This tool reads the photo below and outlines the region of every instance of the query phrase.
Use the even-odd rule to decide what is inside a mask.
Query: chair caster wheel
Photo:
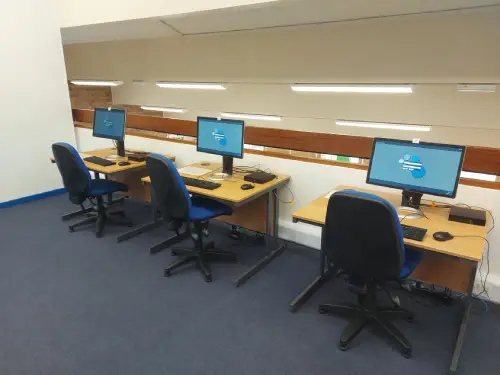
[[[347,344],[345,343],[340,342],[338,346],[339,350],[343,351],[347,351]]]
[[[412,354],[412,350],[411,349],[407,349],[402,352],[403,357],[407,359],[411,358]]]
[[[72,228],[70,226],[69,228],[69,232],[73,233],[74,232],[76,231]]]
[[[171,276],[171,272],[167,270],[164,270],[164,277],[170,277]]]
[[[205,276],[205,282],[209,283],[212,282],[212,276]]]
[[[319,306],[318,312],[321,314],[325,314],[327,312],[326,309],[325,309],[321,306]]]
[[[177,252],[174,250],[172,250],[171,253],[172,256],[178,256]]]

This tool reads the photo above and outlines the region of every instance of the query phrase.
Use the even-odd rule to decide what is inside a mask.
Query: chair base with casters
[[[212,282],[212,275],[210,267],[210,262],[215,261],[225,261],[235,263],[237,260],[236,254],[231,252],[225,251],[214,247],[214,243],[210,242],[206,244],[203,243],[203,222],[194,222],[194,235],[191,236],[195,244],[195,248],[177,247],[172,247],[171,251],[173,256],[180,256],[181,258],[171,263],[164,271],[164,276],[167,277],[171,276],[173,270],[183,266],[189,263],[194,262],[201,273],[206,282]]]
[[[108,212],[104,204],[102,196],[97,196],[96,199],[97,203],[95,207],[92,208],[90,212],[86,213],[86,219],[76,223],[69,226],[69,231],[74,232],[76,228],[91,224],[95,224],[96,228],[96,237],[99,238],[102,236],[104,229],[106,223],[125,226],[132,227],[133,224],[131,220],[127,218],[123,210],[117,210]]]
[[[392,339],[399,348],[402,355],[406,358],[410,358],[412,354],[412,348],[411,344],[408,340],[391,322],[395,320],[405,320],[411,323],[414,319],[414,314],[410,311],[397,306],[390,308],[382,308],[378,307],[376,301],[377,283],[373,281],[366,285],[366,294],[358,294],[358,305],[321,304],[319,307],[319,313],[348,317],[350,321],[348,325],[344,330],[339,341],[339,349],[343,351],[347,350],[350,342],[369,324],[375,324]]]

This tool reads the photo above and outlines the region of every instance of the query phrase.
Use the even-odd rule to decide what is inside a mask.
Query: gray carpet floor
[[[266,253],[250,239],[239,242],[228,239],[226,226],[212,225],[211,232],[218,245],[238,253],[240,264],[213,264],[214,282],[207,285],[193,267],[189,267],[168,278],[163,278],[163,268],[173,259],[168,252],[149,256],[148,248],[169,236],[163,227],[119,245],[114,239],[124,228],[108,226],[104,238],[98,240],[89,228],[70,234],[59,216],[75,209],[63,195],[6,209],[0,211],[0,375],[134,374],[265,375],[381,374],[430,375],[447,374],[459,311],[458,307],[432,306],[432,301],[419,301],[399,291],[403,304],[418,315],[414,324],[403,322],[397,324],[414,345],[413,359],[405,359],[376,331],[367,330],[361,333],[348,352],[337,350],[339,336],[346,323],[344,319],[318,314],[317,307],[320,302],[349,302],[354,300],[341,280],[325,285],[298,313],[288,312],[288,304],[303,287],[317,275],[318,253],[290,243],[287,251],[241,288],[235,288],[233,282],[245,269]],[[494,305],[485,314],[483,304],[477,300],[469,325],[458,374],[493,374],[499,372],[500,312]],[[137,224],[148,221],[150,208],[128,201],[125,207]]]

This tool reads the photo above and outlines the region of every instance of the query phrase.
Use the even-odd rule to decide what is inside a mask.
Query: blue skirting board
[[[8,201],[4,202],[0,202],[0,209],[5,208],[13,207],[13,206],[26,203],[43,199],[54,196],[59,195],[66,193],[66,189],[64,188],[59,188],[61,189],[57,189],[49,191],[28,196]]]

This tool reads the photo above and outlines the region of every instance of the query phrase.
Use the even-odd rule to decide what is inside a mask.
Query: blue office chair
[[[188,231],[195,244],[195,248],[172,247],[172,254],[182,257],[178,260],[173,262],[165,269],[164,274],[168,278],[173,270],[193,261],[202,274],[206,282],[212,282],[212,276],[208,261],[217,260],[236,262],[236,254],[215,248],[213,241],[207,244],[203,243],[204,230],[208,220],[220,216],[232,214],[232,208],[218,201],[196,195],[191,198],[182,178],[173,164],[168,158],[158,154],[149,154],[146,162],[151,180],[151,193],[155,198],[155,203],[165,222],[174,222],[178,228],[185,222]],[[192,223],[194,231],[190,228]]]
[[[52,147],[54,158],[63,180],[64,187],[68,190],[69,198],[72,203],[80,205],[84,209],[83,203],[87,200],[92,204],[92,211],[87,214],[87,218],[79,222],[69,226],[69,230],[73,233],[76,228],[89,224],[96,223],[96,237],[101,237],[103,232],[105,223],[109,222],[120,225],[132,226],[132,222],[125,217],[124,211],[119,210],[108,213],[103,201],[103,196],[115,192],[126,192],[129,188],[121,183],[109,180],[92,179],[89,171],[75,148],[69,144],[65,143],[54,143]]]
[[[391,296],[394,306],[389,308],[381,308],[377,305],[376,294],[379,286],[390,294],[387,284],[392,281],[400,281],[411,274],[421,260],[421,252],[404,246],[401,225],[395,209],[387,200],[375,195],[349,190],[335,192],[329,199],[325,225],[322,237],[322,250],[329,260],[339,270],[339,274],[347,274],[347,283],[350,290],[358,295],[358,305],[321,304],[318,312],[346,316],[350,317],[350,322],[341,335],[339,346],[340,350],[346,350],[348,345],[368,323],[374,323],[381,327],[400,347],[403,355],[407,358],[411,357],[412,347],[410,343],[405,337],[390,321],[398,319],[413,320],[414,314],[406,309],[400,308],[398,299]]]

